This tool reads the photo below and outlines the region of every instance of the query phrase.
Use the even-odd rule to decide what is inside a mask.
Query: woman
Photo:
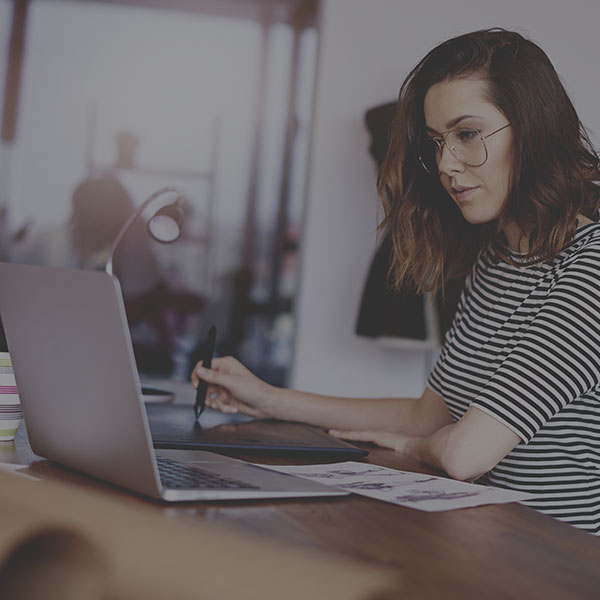
[[[462,481],[484,478],[492,485],[530,492],[537,496],[529,505],[597,535],[600,531],[600,293],[600,225],[594,221],[600,205],[598,158],[548,57],[538,46],[514,32],[494,29],[458,36],[436,47],[411,72],[402,87],[387,157],[380,171],[378,185],[387,212],[383,225],[393,236],[395,282],[411,281],[418,291],[443,292],[445,280],[466,273],[465,288],[439,358],[421,398],[343,399],[274,388],[259,380],[232,357],[214,360],[211,371],[198,366],[191,379],[195,385],[200,377],[209,383],[207,405],[223,411],[307,422],[333,430],[334,434],[349,440],[370,441],[431,465]]]

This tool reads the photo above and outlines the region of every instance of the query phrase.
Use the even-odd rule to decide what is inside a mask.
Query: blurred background
[[[441,339],[429,321],[419,343],[376,333],[357,335],[357,317],[378,243],[377,224],[381,216],[375,190],[376,164],[374,130],[385,136],[385,122],[369,128],[364,117],[375,108],[390,106],[408,72],[432,47],[451,36],[481,28],[499,26],[516,29],[540,44],[553,62],[596,146],[600,144],[600,113],[597,108],[598,85],[593,63],[600,49],[597,29],[600,17],[599,0],[506,0],[499,2],[472,0],[86,0],[0,0],[0,260],[103,269],[108,246],[126,217],[152,193],[169,184],[186,191],[186,219],[182,239],[166,247],[149,239],[144,223],[158,206],[154,205],[127,234],[115,257],[115,270],[123,288],[138,366],[145,378],[185,379],[193,362],[200,357],[209,325],[218,326],[218,354],[233,353],[266,380],[315,392],[354,396],[420,396]],[[395,310],[397,324],[413,324],[413,313]]]
[[[145,234],[144,217],[127,234],[115,256],[115,270],[122,287],[138,365],[141,373],[187,380],[192,364],[201,357],[207,329],[214,323],[218,331],[217,354],[233,353],[272,383],[285,383],[291,359],[294,330],[292,302],[297,286],[297,253],[302,223],[317,44],[314,1],[299,0],[145,0],[119,1],[0,0],[0,58],[8,67],[5,79],[0,188],[2,210],[0,259],[24,263],[103,269],[109,247],[130,213],[158,188],[176,185],[185,193],[185,222],[182,238],[172,245],[160,245]]]

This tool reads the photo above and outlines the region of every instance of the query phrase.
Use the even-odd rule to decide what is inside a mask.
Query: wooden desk
[[[148,501],[122,490],[53,464],[34,455],[30,449],[25,431],[21,426],[14,444],[0,445],[0,462],[18,463],[29,466],[28,473],[41,478],[68,481],[127,502],[150,504],[169,518],[186,515],[245,530],[307,548],[318,549],[380,565],[390,566],[399,570],[407,584],[406,598],[415,599],[445,598],[451,600],[490,599],[541,600],[596,599],[600,597],[600,539],[523,506],[515,504],[488,506],[437,513],[425,513],[354,495],[338,499],[169,504]],[[392,451],[374,448],[367,461],[395,468],[427,472],[421,465],[401,460]]]

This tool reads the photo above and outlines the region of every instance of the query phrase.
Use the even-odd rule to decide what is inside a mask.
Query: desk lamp
[[[183,193],[176,187],[166,187],[159,190],[147,198],[136,211],[131,214],[113,241],[108,256],[105,268],[106,273],[113,276],[113,260],[117,249],[128,230],[149,204],[163,194],[170,193],[176,194],[175,200],[159,209],[148,221],[147,228],[151,237],[161,243],[167,244],[176,241],[181,235],[184,217],[182,208],[184,197]],[[172,401],[174,397],[174,393],[148,384],[142,384],[142,393],[144,400],[157,402]]]
[[[155,213],[148,222],[147,228],[151,237],[157,241],[166,244],[176,241],[181,235],[183,220],[183,211],[182,206],[184,197],[182,192],[177,187],[165,187],[148,197],[129,217],[115,238],[110,248],[105,268],[105,270],[109,275],[113,276],[113,261],[116,250],[127,232],[132,225],[150,203],[161,195],[168,193],[176,193],[176,199],[170,204],[164,206]]]

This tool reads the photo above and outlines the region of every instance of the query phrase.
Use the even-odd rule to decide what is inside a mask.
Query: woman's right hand
[[[213,358],[210,370],[203,367],[202,361],[198,362],[193,371],[191,377],[192,383],[196,389],[201,379],[208,383],[206,398],[206,406],[227,413],[241,412],[254,417],[264,418],[273,416],[271,409],[277,389],[258,378],[235,358],[229,356],[221,358]]]

